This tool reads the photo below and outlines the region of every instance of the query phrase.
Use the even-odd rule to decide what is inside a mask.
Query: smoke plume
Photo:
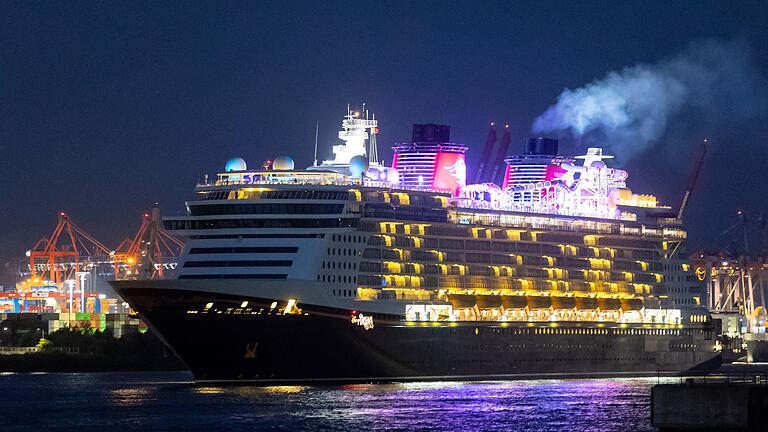
[[[713,127],[741,122],[765,114],[768,103],[765,81],[753,64],[747,43],[704,40],[692,44],[685,50],[656,64],[639,64],[610,72],[604,77],[575,90],[567,89],[560,94],[558,101],[535,120],[532,129],[534,133],[570,136],[582,144],[600,146],[626,160],[650,148],[663,137],[672,120],[687,113],[697,119],[692,122],[708,131]],[[691,140],[701,138],[701,129]]]

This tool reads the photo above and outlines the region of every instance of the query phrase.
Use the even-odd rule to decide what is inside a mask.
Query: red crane
[[[81,258],[93,259],[95,257],[102,255],[105,260],[110,258],[112,252],[103,244],[72,222],[66,213],[60,212],[58,216],[58,222],[50,238],[43,237],[34,245],[29,254],[32,277],[36,277],[59,284],[68,279],[75,279],[75,274],[81,270]]]
[[[153,208],[151,212],[143,215],[142,224],[132,241],[124,240],[120,245],[115,253],[115,272],[116,278],[135,278],[141,276],[152,278],[163,276],[164,266],[168,264],[168,258],[180,256],[184,243],[163,229],[158,208]]]

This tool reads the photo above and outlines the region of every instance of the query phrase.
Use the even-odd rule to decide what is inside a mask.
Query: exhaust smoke
[[[702,127],[694,136],[701,137],[701,129],[709,130],[714,126],[744,121],[766,113],[768,104],[765,81],[753,63],[748,45],[742,42],[721,42],[713,40],[702,40],[692,44],[685,50],[656,64],[639,64],[610,72],[604,77],[575,90],[567,89],[560,94],[556,104],[550,107],[533,122],[532,131],[538,134],[552,134],[564,138],[570,137],[582,145],[601,146],[625,161],[653,146],[664,135],[672,120],[681,114],[690,113],[696,119],[687,123]]]

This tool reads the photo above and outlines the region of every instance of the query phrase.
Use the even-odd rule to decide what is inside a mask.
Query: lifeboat
[[[528,306],[528,302],[526,297],[524,296],[502,295],[501,297],[502,303],[505,309],[523,309]]]
[[[474,295],[464,294],[448,294],[448,299],[454,308],[460,309],[467,308],[473,308],[476,303],[476,299]]]
[[[502,301],[501,296],[497,295],[483,295],[479,294],[475,296],[476,303],[479,309],[487,309],[498,308],[502,306]]]
[[[641,310],[644,306],[643,302],[641,298],[630,298],[628,299],[620,299],[621,306],[622,311],[628,311]]]
[[[621,300],[614,298],[599,298],[598,301],[599,308],[602,310],[621,310]]]
[[[551,296],[552,307],[555,309],[572,309],[576,307],[576,300],[574,297],[562,296]]]
[[[598,299],[591,297],[576,297],[575,299],[576,307],[581,310],[593,310],[598,308]]]
[[[552,301],[550,297],[546,296],[526,296],[527,300],[529,309],[549,309],[552,305]]]

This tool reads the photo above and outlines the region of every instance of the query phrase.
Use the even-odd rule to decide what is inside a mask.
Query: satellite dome
[[[353,178],[361,178],[363,174],[368,170],[369,164],[368,160],[365,156],[361,155],[356,156],[352,157],[349,163],[349,169]]]
[[[225,166],[225,172],[239,171],[243,171],[247,169],[247,166],[245,160],[239,157],[228,160]]]
[[[294,160],[288,156],[278,156],[273,159],[272,168],[274,170],[293,170],[295,166]]]
[[[606,168],[606,164],[602,161],[598,160],[597,161],[593,161],[590,166],[593,168],[596,168],[601,169]]]

